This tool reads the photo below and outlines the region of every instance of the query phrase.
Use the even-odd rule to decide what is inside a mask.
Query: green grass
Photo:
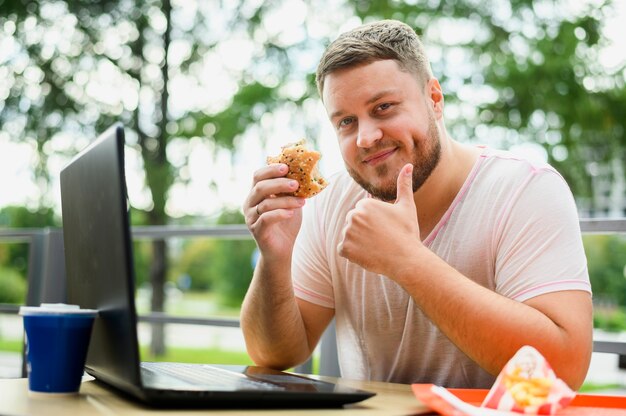
[[[142,361],[176,362],[193,363],[227,364],[240,365],[255,365],[246,352],[237,351],[227,351],[215,348],[207,348],[203,349],[195,348],[167,347],[165,355],[159,356],[155,356],[150,353],[148,345],[140,346],[140,355]],[[313,357],[313,374],[319,374],[319,361],[318,357]]]
[[[252,365],[253,363],[246,352],[236,351],[228,351],[215,348],[198,348],[168,347],[165,355],[156,357],[150,354],[147,346],[140,346],[141,359],[145,361],[165,361],[195,363],[235,364],[246,365]],[[22,353],[22,341],[19,339],[4,339],[0,338],[0,351]]]
[[[253,365],[253,362],[245,352],[237,351],[228,351],[215,348],[195,348],[173,347],[167,347],[165,355],[155,356],[150,353],[148,346],[141,346],[140,351],[141,361],[166,361],[175,362],[198,363],[226,364],[249,365]]]
[[[599,391],[608,390],[619,389],[623,389],[624,386],[617,384],[601,384],[589,382],[585,382],[579,390],[580,393],[594,393]]]
[[[195,291],[193,292],[185,292],[181,293],[179,298],[169,299],[165,302],[165,312],[177,316],[205,316],[239,318],[239,308],[229,307],[220,304],[216,294],[206,291]],[[149,313],[150,307],[150,300],[145,291],[138,291],[136,298],[136,306],[139,314],[145,314]]]
[[[165,355],[156,357],[149,353],[148,346],[140,346],[141,359],[145,361],[165,361],[195,363],[235,364],[248,365],[254,364],[247,354],[248,353],[237,351],[227,351],[215,348],[196,348],[168,347]],[[17,339],[0,339],[0,351],[22,353],[22,341]]]
[[[0,338],[0,351],[21,353],[22,351],[22,340],[20,339],[4,339]]]

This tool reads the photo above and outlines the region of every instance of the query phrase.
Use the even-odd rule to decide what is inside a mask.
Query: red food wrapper
[[[500,373],[481,406],[489,408],[525,414],[552,415],[569,404],[577,394],[569,388],[565,382],[558,378],[545,358],[534,348],[530,346],[524,346],[511,358]]]

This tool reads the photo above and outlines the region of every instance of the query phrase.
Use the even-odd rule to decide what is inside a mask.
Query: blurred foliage
[[[189,289],[194,290],[212,290],[217,276],[214,266],[214,261],[216,253],[216,246],[220,241],[213,239],[203,239],[197,238],[188,241],[185,245],[179,260],[173,265],[172,276],[172,280],[179,282],[179,286],[184,286],[183,280],[187,275],[189,278]]]
[[[7,206],[0,209],[0,227],[27,228],[58,227],[60,226],[60,220],[52,208],[43,207],[33,210],[20,206]]]
[[[25,303],[27,273],[29,258],[29,242],[0,242],[0,303],[8,303],[21,304]],[[60,222],[51,208],[41,208],[37,210],[30,210],[24,207],[8,206],[0,209],[0,228],[35,228],[58,227]]]
[[[0,125],[10,138],[35,144],[39,154],[35,177],[49,178],[48,159],[57,153],[69,157],[85,144],[84,137],[91,138],[118,119],[130,128],[129,144],[137,148],[142,156],[152,203],[146,210],[150,224],[168,223],[165,207],[170,186],[180,180],[179,170],[185,163],[170,164],[166,150],[173,139],[199,138],[223,148],[237,150],[238,141],[247,131],[258,127],[263,116],[284,107],[302,113],[304,104],[315,92],[311,68],[302,66],[303,53],[316,51],[335,36],[342,21],[331,21],[323,34],[309,26],[309,16],[304,21],[302,38],[289,37],[267,23],[287,1],[171,4],[169,0],[89,1],[43,1],[1,0],[0,36],[11,40],[1,74],[5,82],[0,92]],[[434,53],[432,61],[435,74],[440,78],[449,103],[457,106],[454,116],[448,118],[452,135],[462,141],[489,142],[505,148],[529,141],[543,146],[551,163],[565,176],[578,197],[591,198],[596,164],[606,167],[607,180],[625,173],[626,141],[623,121],[626,117],[626,92],[623,62],[609,69],[599,64],[600,51],[608,42],[603,35],[603,23],[614,12],[611,1],[584,3],[576,8],[569,1],[518,0],[477,2],[473,0],[436,0],[424,2],[375,1],[371,0],[337,1],[363,22],[386,17],[401,20],[413,26]],[[221,46],[232,38],[253,42],[252,64],[243,68],[225,68],[232,83],[230,97],[215,97],[215,103],[172,109],[170,101],[172,79],[185,76],[197,88],[210,89],[199,80],[209,58],[220,60]],[[45,145],[61,133],[76,138],[73,145],[61,147]],[[106,101],[95,92],[103,88],[118,92]],[[305,88],[287,88],[296,76],[307,83]],[[42,180],[42,202],[46,202],[49,186]],[[611,161],[620,161],[621,169],[611,168]],[[301,126],[315,131],[318,126]],[[316,10],[306,5],[309,14]]]
[[[626,306],[626,236],[620,235],[600,235],[590,234],[583,237],[584,244],[588,262],[589,273],[592,280],[592,284],[594,296],[596,303],[607,305],[619,305]]]
[[[152,259],[152,252],[151,241],[147,240],[133,240],[133,255],[135,279],[135,287],[139,288],[150,281],[149,270],[150,272],[150,263]],[[129,216],[131,227],[148,225],[148,220],[146,212],[132,207],[131,206]]]
[[[187,241],[184,245],[181,256],[172,267],[171,280],[178,282],[188,276],[190,280],[190,290],[208,290],[215,293],[219,302],[224,306],[239,306],[244,297],[252,277],[253,269],[253,256],[256,246],[254,240],[212,239],[205,239],[195,238]],[[217,220],[217,225],[230,224],[244,224],[244,218],[241,212],[225,210]]]
[[[135,273],[135,287],[139,288],[150,282],[149,272],[150,268],[150,264],[152,257],[152,249],[151,242],[146,240],[134,240],[133,245],[134,273]]]
[[[253,255],[256,248],[256,243],[252,240],[221,240],[216,247],[215,255],[213,258],[213,266],[216,273],[216,284],[215,289],[223,303],[227,306],[239,306],[242,302],[251,280],[253,272]],[[224,211],[220,216],[218,220],[218,224],[245,224],[245,219],[240,211]]]
[[[0,56],[0,133],[4,138],[30,144],[37,150],[38,158],[33,170],[40,189],[39,197],[41,206],[51,206],[52,160],[60,156],[67,160],[115,121],[122,121],[127,128],[127,142],[140,154],[145,170],[145,185],[152,200],[144,207],[148,225],[162,225],[171,222],[165,209],[169,192],[174,182],[184,182],[179,170],[187,163],[172,164],[168,158],[168,146],[173,140],[198,139],[231,150],[240,135],[283,101],[302,101],[279,91],[290,75],[293,61],[285,51],[307,40],[284,46],[263,23],[265,14],[273,11],[274,3],[239,1],[223,2],[173,3],[169,0],[94,1],[90,0],[0,0],[0,43],[8,51]],[[207,67],[220,66],[220,44],[232,37],[256,42],[253,59],[264,63],[262,71],[254,65],[239,69],[224,67],[233,85],[231,99],[216,108],[214,103],[171,108],[172,79],[210,91],[200,80]],[[154,240],[148,270],[153,296],[152,308],[157,312],[163,310],[165,274],[168,267],[165,242]],[[211,55],[217,59],[217,65],[205,62]],[[184,99],[185,92],[178,89],[179,100]],[[182,157],[188,159],[192,151],[191,147]],[[138,274],[137,281],[143,281],[144,277]]]
[[[609,308],[600,308],[596,307],[594,310],[594,328],[601,329],[610,332],[619,332],[626,331],[626,308],[619,308],[615,307]]]
[[[56,227],[60,227],[60,221],[52,208],[41,207],[36,210],[31,210],[25,207],[15,206],[8,206],[0,209],[0,228],[35,228]],[[29,259],[29,246],[27,242],[14,242],[9,244],[0,244],[0,265],[13,269],[25,282],[26,280],[28,263]]]
[[[251,130],[263,140],[267,114],[286,109],[293,114],[291,121],[309,137],[317,137],[320,122],[307,116],[307,102],[316,98],[312,65],[303,64],[339,33],[339,27],[382,18],[400,19],[412,26],[423,38],[432,57],[433,70],[446,94],[448,130],[458,141],[488,143],[504,148],[531,142],[543,146],[550,161],[565,176],[578,200],[587,198],[593,207],[593,180],[601,165],[609,182],[624,176],[626,159],[626,95],[624,62],[610,68],[601,66],[600,52],[609,42],[603,35],[603,24],[614,11],[611,0],[583,3],[577,9],[567,0],[511,0],[507,1],[441,0],[414,2],[361,0],[325,2],[307,5],[300,38],[267,23],[287,1],[171,2],[167,0],[94,1],[90,0],[0,0],[0,37],[5,53],[0,56],[0,134],[15,141],[32,144],[39,156],[33,170],[40,188],[41,207],[51,206],[51,158],[69,159],[115,120],[128,126],[128,144],[142,156],[151,203],[141,211],[135,209],[131,217],[134,225],[171,223],[164,208],[172,185],[186,181],[180,174],[194,148],[182,151],[182,161],[172,164],[167,149],[175,140],[198,140],[235,152],[244,145],[242,138]],[[224,293],[224,303],[237,302],[245,291],[251,275],[252,241],[192,241],[185,244],[181,259],[172,266],[171,280],[187,272],[192,278],[192,285]],[[625,248],[619,239],[592,237],[586,244],[595,296],[626,305],[623,273],[618,272]],[[0,211],[0,225],[19,227],[59,225],[50,208],[37,213],[12,208]],[[250,65],[238,69],[222,65],[223,44],[234,39],[249,41],[253,44]],[[162,286],[163,274],[148,275],[153,259],[149,242],[135,242],[135,260],[138,284],[152,280]],[[186,79],[185,88],[205,89],[209,103],[193,103],[181,108],[171,108],[172,94],[186,95],[170,83],[177,77]],[[229,76],[229,97],[218,97],[200,79],[208,68],[220,67]],[[0,245],[0,255],[23,276],[26,265],[25,246],[7,249]],[[315,18],[331,3],[343,4],[346,18],[323,16],[324,26]],[[112,98],[104,101],[97,93],[99,88],[112,92]],[[220,221],[241,221],[230,217],[226,213]],[[19,215],[29,216],[28,224]]]
[[[146,210],[150,224],[163,224],[168,221],[165,206],[169,189],[179,178],[180,165],[174,166],[167,160],[167,147],[175,139],[197,138],[231,150],[237,138],[262,117],[286,101],[300,103],[307,93],[296,96],[281,91],[282,86],[291,74],[295,59],[289,55],[288,49],[296,49],[307,40],[283,46],[263,23],[265,14],[276,8],[278,4],[242,0],[223,3],[172,4],[169,0],[142,0],[110,1],[72,0],[22,1],[1,0],[0,39],[10,39],[1,74],[5,84],[0,88],[0,127],[13,140],[32,143],[39,154],[34,176],[40,179],[42,205],[49,204],[50,179],[49,160],[56,154],[68,159],[115,121],[121,121],[128,129],[127,142],[141,153],[146,173],[146,184],[153,202]],[[200,79],[210,56],[219,57],[221,44],[232,36],[255,43],[254,60],[263,63],[263,70],[254,65],[236,70],[225,68],[233,84],[231,99],[211,108],[192,104],[171,110],[171,80],[176,77],[189,79],[198,88],[207,88]],[[46,145],[64,135],[73,139],[69,145],[54,146]],[[102,94],[102,90],[109,91],[109,98]],[[223,101],[222,97],[215,96],[215,101]]]
[[[26,288],[26,280],[14,269],[0,266],[0,303],[19,304],[25,304]]]
[[[603,235],[590,234],[582,236],[588,261],[588,268],[593,291],[594,307],[594,327],[615,332],[626,331],[626,236],[613,234]]]

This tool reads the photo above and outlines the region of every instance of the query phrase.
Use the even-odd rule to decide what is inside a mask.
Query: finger
[[[413,164],[408,163],[401,169],[398,175],[397,182],[397,198],[395,202],[397,204],[403,204],[407,203],[414,204],[413,193],[412,175],[413,169]]]
[[[281,197],[265,199],[255,206],[254,211],[259,216],[271,211],[283,209],[291,210],[300,208],[306,203],[304,198],[285,196],[287,197]]]
[[[298,189],[299,184],[296,180],[281,177],[277,178],[272,178],[260,181],[254,185],[250,192],[247,202],[247,206],[252,207],[259,204],[263,201],[270,199],[274,199],[274,197],[281,198],[285,196],[284,194],[292,193]]]
[[[271,165],[264,166],[255,171],[253,175],[253,185],[261,181],[273,178],[283,177],[287,174],[288,170],[288,165],[281,163],[269,164]]]
[[[265,227],[272,224],[291,218],[295,215],[296,211],[295,209],[278,209],[263,213],[250,225],[250,229],[254,232],[261,226]]]

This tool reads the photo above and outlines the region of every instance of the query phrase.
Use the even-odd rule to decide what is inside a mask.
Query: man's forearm
[[[574,388],[579,387],[585,377],[591,351],[591,304],[588,294],[584,292],[566,292],[544,295],[553,297],[550,302],[542,303],[540,296],[525,303],[514,301],[483,287],[468,279],[431,252],[421,256],[418,262],[411,262],[412,266],[398,272],[394,278],[409,292],[421,309],[455,345],[487,371],[495,375],[521,346],[526,344],[534,346],[546,357],[558,375]],[[567,301],[573,300],[572,304],[565,308],[549,306],[559,302],[558,296]]]
[[[258,365],[281,369],[289,368],[306,360],[310,354],[305,327],[293,293],[290,270],[290,261],[270,264],[261,257],[254,274],[250,287],[242,305],[241,316],[241,325],[245,339],[248,352],[253,361]]]

